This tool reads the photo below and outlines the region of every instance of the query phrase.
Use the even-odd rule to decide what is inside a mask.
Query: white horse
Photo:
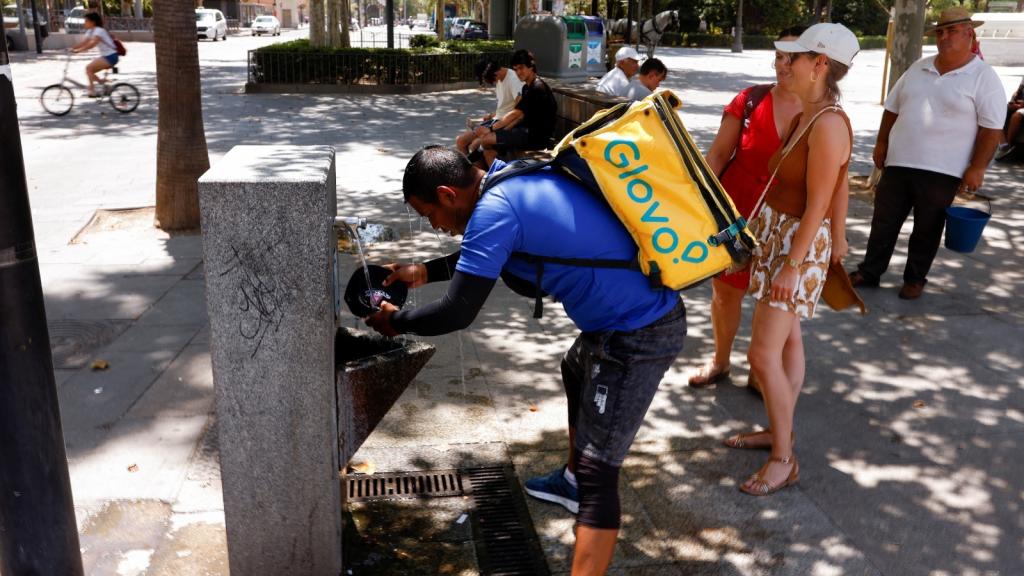
[[[645,45],[648,57],[653,57],[656,48],[663,34],[667,31],[679,28],[679,17],[678,10],[662,11],[650,19],[645,19],[639,27],[634,20],[631,37],[627,42],[632,43],[636,42],[638,33],[641,42]],[[625,36],[627,19],[624,18],[610,22],[608,29],[612,35]]]

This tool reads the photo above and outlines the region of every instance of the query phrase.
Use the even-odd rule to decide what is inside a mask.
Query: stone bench
[[[629,102],[626,98],[608,95],[597,91],[592,83],[567,83],[545,78],[545,82],[549,85],[557,102],[555,128],[547,148],[552,149],[567,134],[588,120],[597,112],[624,102]],[[504,159],[508,160],[529,159],[545,160],[551,156],[547,150],[513,150]]]
[[[554,94],[557,106],[556,122],[554,136],[556,143],[565,135],[589,119],[599,111],[628,101],[625,97],[611,96],[597,91],[593,84],[579,84],[567,83],[545,79]]]

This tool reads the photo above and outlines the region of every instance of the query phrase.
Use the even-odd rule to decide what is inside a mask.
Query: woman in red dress
[[[740,92],[725,109],[719,131],[707,155],[707,161],[720,180],[738,210],[748,221],[752,220],[752,211],[770,176],[768,161],[780,146],[783,133],[791,124],[792,120],[803,109],[800,99],[788,90],[787,85],[791,78],[788,67],[780,64],[780,54],[776,53],[775,68],[777,83],[773,85],[752,86]],[[714,278],[711,314],[715,351],[713,359],[689,379],[689,385],[696,388],[705,388],[729,377],[732,346],[741,321],[741,305],[750,281],[749,268],[735,273],[725,272]],[[783,31],[779,36],[779,40],[795,40],[807,27],[796,26]]]

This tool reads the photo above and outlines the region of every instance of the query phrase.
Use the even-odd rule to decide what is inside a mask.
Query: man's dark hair
[[[501,67],[493,61],[484,59],[478,62],[475,67],[475,74],[481,84],[493,85],[496,81],[496,74]]]
[[[667,75],[668,70],[662,61],[656,58],[649,58],[644,61],[639,70],[640,75],[646,75],[652,72],[656,72],[661,75]]]
[[[427,204],[438,204],[437,190],[438,186],[464,187],[472,184],[475,177],[475,168],[460,151],[440,145],[431,145],[421,149],[411,158],[406,167],[403,179],[403,192],[405,203],[414,198]]]
[[[99,14],[94,12],[90,12],[85,14],[84,18],[94,23],[95,26],[99,27],[103,26],[102,22],[102,18]]]
[[[794,25],[779,32],[777,39],[789,36],[795,37],[799,37],[809,27],[802,25]]]
[[[511,67],[518,65],[522,65],[532,69],[536,70],[536,63],[534,55],[528,49],[519,49],[514,52],[511,59],[510,66]]]

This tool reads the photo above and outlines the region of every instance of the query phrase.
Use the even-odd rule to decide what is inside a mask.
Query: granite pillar
[[[338,575],[341,571],[342,505],[335,386],[332,268],[334,244],[333,224],[336,208],[334,149],[326,146],[236,146],[199,180],[207,300],[211,329],[211,345],[230,570],[233,575]]]

